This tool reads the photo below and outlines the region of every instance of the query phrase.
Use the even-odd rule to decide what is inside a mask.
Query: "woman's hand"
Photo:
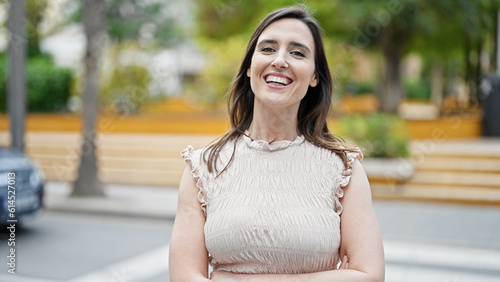
[[[339,267],[339,269],[348,269],[348,265],[349,265],[347,256],[345,254],[341,261],[341,263]]]

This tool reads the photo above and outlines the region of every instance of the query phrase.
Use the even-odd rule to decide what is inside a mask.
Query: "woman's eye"
[[[301,57],[305,57],[305,54],[303,52],[299,51],[292,51],[291,54],[295,56]]]
[[[261,49],[261,52],[264,52],[269,53],[274,51],[273,48],[269,47],[265,47]]]

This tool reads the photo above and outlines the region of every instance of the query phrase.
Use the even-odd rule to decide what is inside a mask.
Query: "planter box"
[[[360,95],[347,95],[341,98],[339,110],[341,114],[349,114],[358,113],[365,114],[374,113],[378,111],[379,107],[379,101],[378,97],[374,94],[364,94]]]
[[[398,107],[398,113],[403,119],[410,120],[436,120],[439,116],[439,108],[432,103],[412,101],[402,101]]]
[[[362,164],[369,179],[370,183],[391,184],[400,184],[405,182],[412,177],[415,171],[415,167],[413,163],[410,159],[402,158],[393,159],[377,158],[367,158],[362,161]]]

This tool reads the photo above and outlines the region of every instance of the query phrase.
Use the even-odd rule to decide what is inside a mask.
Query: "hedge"
[[[28,112],[56,112],[65,110],[70,94],[70,89],[73,78],[73,70],[56,66],[51,58],[47,56],[40,56],[27,59],[26,70],[26,85],[28,105]],[[5,54],[0,54],[0,112],[5,112],[7,108],[7,60]]]

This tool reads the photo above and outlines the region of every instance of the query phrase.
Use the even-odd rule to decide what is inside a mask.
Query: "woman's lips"
[[[293,81],[292,79],[285,75],[278,73],[271,73],[264,76],[264,80],[269,87],[277,89],[280,89],[288,87]]]

